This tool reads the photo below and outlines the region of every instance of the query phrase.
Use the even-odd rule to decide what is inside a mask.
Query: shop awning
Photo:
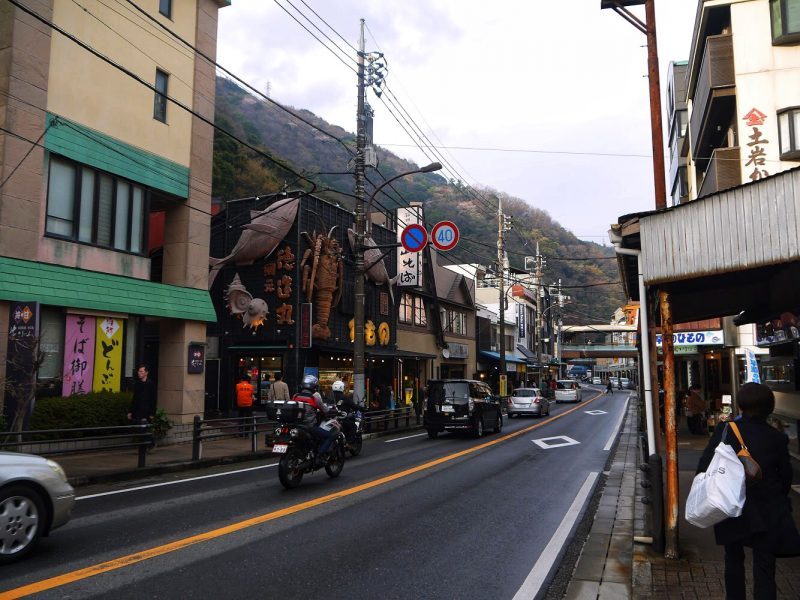
[[[372,348],[368,347],[365,351],[366,356],[394,357],[403,359],[406,358],[410,359],[414,358],[425,359],[433,359],[437,356],[430,354],[396,349],[382,348],[378,347]]]
[[[522,344],[517,344],[517,350],[527,359],[531,361],[536,361],[536,355]]]
[[[15,301],[37,301],[43,304],[69,308],[147,316],[164,317],[183,320],[213,322],[217,320],[215,311],[207,290],[188,288],[104,273],[0,256],[0,300]]]
[[[499,352],[487,351],[482,351],[479,352],[482,356],[491,360],[499,362],[500,358]],[[527,364],[526,360],[515,355],[506,353],[506,362],[525,364]]]
[[[237,345],[227,346],[226,350],[243,351],[250,351],[273,350],[286,350],[288,347],[288,345],[285,344],[281,345]]]

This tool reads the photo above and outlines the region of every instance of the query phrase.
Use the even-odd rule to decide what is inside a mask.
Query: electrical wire
[[[24,162],[36,147],[41,147],[40,141],[45,135],[52,124],[48,123],[38,138],[34,142],[1,126],[0,130],[31,144],[30,148],[27,151],[5,179],[0,182],[0,191],[2,189]]]

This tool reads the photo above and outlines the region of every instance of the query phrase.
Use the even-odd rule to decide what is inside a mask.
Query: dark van
[[[428,385],[428,393],[423,421],[429,437],[434,440],[442,431],[469,431],[476,437],[481,437],[486,429],[492,428],[494,432],[500,432],[503,425],[500,398],[494,395],[488,385],[482,381],[461,379],[447,379],[445,380],[429,380]]]

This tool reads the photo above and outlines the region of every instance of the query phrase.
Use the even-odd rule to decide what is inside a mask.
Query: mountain
[[[435,172],[401,178],[386,187],[375,199],[375,210],[390,210],[416,200],[424,203],[428,224],[444,219],[455,220],[462,236],[456,249],[448,253],[453,262],[481,263],[490,267],[496,260],[496,198],[502,198],[504,213],[513,216],[513,230],[506,235],[506,250],[512,267],[524,268],[524,256],[534,256],[537,242],[547,261],[544,280],[547,285],[561,279],[565,293],[572,298],[564,312],[564,323],[607,323],[613,312],[624,300],[621,285],[592,285],[620,280],[613,249],[579,239],[541,210],[520,199],[489,188],[474,189],[457,181],[449,181]],[[283,189],[305,188],[316,195],[350,208],[354,207],[352,163],[355,135],[338,126],[327,123],[309,111],[288,107],[297,117],[288,113],[277,103],[254,96],[229,79],[218,77],[216,83],[216,123],[268,156],[262,156],[220,132],[215,132],[212,194],[224,200],[268,194]],[[377,148],[379,170],[367,169],[367,195],[392,175],[415,169],[418,165],[401,158],[382,148]],[[306,177],[317,184],[313,190]]]

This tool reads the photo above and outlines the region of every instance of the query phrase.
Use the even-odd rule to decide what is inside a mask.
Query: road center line
[[[598,476],[598,472],[590,472],[560,524],[520,588],[512,600],[529,600],[536,597],[545,581],[547,576],[560,553],[568,536],[579,516],[582,508],[593,487]]]
[[[527,433],[565,416],[596,400],[602,394],[598,394],[594,398],[536,424],[499,437],[492,440],[421,464],[350,488],[268,513],[233,523],[229,525],[87,567],[12,589],[0,593],[0,600],[11,600],[73,583],[101,574],[129,566],[189,547],[195,544],[205,542],[274,520],[288,516],[387,484],[496,445]]]
[[[603,449],[603,451],[610,451],[617,436],[621,425],[624,418],[626,414],[627,410],[628,403],[630,399],[630,394],[626,399],[620,416],[612,431],[611,435]]]
[[[171,481],[151,484],[116,490],[77,497],[76,501],[89,499],[106,496],[120,494],[147,489],[178,484],[212,478],[224,476],[263,469],[277,466],[278,463],[263,465],[219,473],[193,477]]]

